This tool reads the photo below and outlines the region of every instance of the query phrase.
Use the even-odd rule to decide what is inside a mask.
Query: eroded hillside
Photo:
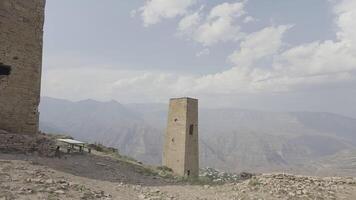
[[[201,108],[199,117],[200,155],[202,167],[208,166],[233,172],[249,171],[260,172],[276,172],[280,171],[306,174],[311,175],[356,175],[355,151],[356,147],[356,120],[342,116],[326,113],[284,113],[234,109],[207,109]],[[166,124],[167,105],[161,104],[135,104],[123,105],[115,101],[107,102],[101,102],[90,100],[75,102],[49,98],[44,98],[40,106],[41,116],[41,126],[44,131],[65,133],[90,142],[98,141],[106,145],[118,148],[121,153],[131,156],[146,163],[161,164],[163,134]],[[331,161],[331,157],[342,160],[342,165]]]

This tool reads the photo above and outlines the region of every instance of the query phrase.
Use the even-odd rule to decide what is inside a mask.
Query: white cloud
[[[336,5],[334,10],[336,15],[337,15],[336,22],[340,29],[337,35],[340,40],[346,40],[356,42],[356,31],[355,27],[356,23],[354,19],[356,18],[356,1],[354,0],[344,0],[340,3]]]
[[[172,18],[186,14],[189,7],[193,5],[196,1],[197,0],[146,0],[144,6],[139,9],[138,12],[141,13],[141,16],[144,22],[144,25],[147,26],[159,23],[162,19],[167,18]]]
[[[244,8],[247,1],[244,1],[232,3],[222,3],[212,8],[209,13],[205,14],[202,12],[204,7],[202,6],[194,12],[189,14],[188,9],[198,1],[196,0],[146,0],[144,6],[131,12],[131,15],[134,16],[138,13],[140,13],[144,23],[144,26],[148,26],[159,23],[162,19],[169,18],[173,18],[178,16],[182,16],[178,25],[178,33],[205,46],[211,46],[220,42],[237,41],[241,39],[244,35],[239,25],[238,20],[244,16],[246,18],[239,20],[243,23],[253,22],[254,18],[250,16],[246,16],[246,12]]]
[[[251,16],[246,16],[248,17],[245,17],[243,21],[244,23],[248,23],[256,21],[256,19]]]
[[[87,68],[85,69],[72,66],[67,68],[58,68],[48,69],[43,71],[42,90],[42,94],[47,96],[63,98],[73,100],[77,100],[86,99],[90,97],[94,97],[101,100],[110,100],[112,92],[112,84],[115,80],[123,78],[131,73],[125,72],[117,73],[113,70],[102,68]]]
[[[280,76],[290,77],[292,79],[298,77],[302,78],[305,80],[313,80],[317,79],[321,82],[329,83],[337,80],[342,81],[346,81],[354,78],[354,73],[356,70],[356,31],[354,27],[356,27],[356,22],[350,19],[356,17],[356,0],[344,0],[335,5],[336,24],[339,28],[336,34],[338,36],[336,41],[326,40],[328,41],[317,41],[310,43],[297,46],[289,49],[279,55],[278,56],[274,64],[274,71]],[[328,77],[322,80],[321,81],[320,77]],[[301,83],[299,84],[306,84],[309,82]]]
[[[245,14],[246,13],[244,10],[245,2],[229,3],[225,3],[227,2],[223,3],[214,7],[211,11],[208,17],[209,20],[216,18],[230,18],[239,17]]]
[[[80,95],[85,96],[96,96],[121,100],[125,98],[128,102],[140,100],[147,101],[164,101],[170,97],[175,96],[227,95],[236,96],[242,93],[256,94],[264,92],[268,93],[286,91],[300,90],[317,86],[329,86],[335,84],[355,81],[356,69],[356,23],[355,19],[356,7],[355,0],[343,0],[335,5],[335,21],[337,28],[337,40],[316,41],[291,47],[285,45],[284,35],[293,30],[290,25],[271,26],[247,35],[241,39],[240,47],[229,58],[235,66],[227,70],[217,73],[200,76],[141,71],[133,71],[127,72],[119,70],[100,69],[89,71],[83,74],[84,70],[64,71],[68,69],[57,68],[45,73],[44,88],[46,95],[68,97]],[[243,9],[243,3],[230,4],[226,3],[213,8],[205,18],[200,12],[193,13],[184,17],[179,24],[178,30],[187,33],[195,40],[206,46],[212,45],[222,41],[235,41],[241,33],[240,27],[235,25],[235,19],[245,15]],[[196,55],[204,55],[210,50],[206,49]],[[165,15],[157,15],[159,20]],[[77,84],[81,81],[89,84]],[[153,3],[149,1],[145,4]]]
[[[197,57],[205,56],[210,54],[210,50],[207,48],[204,49],[196,54]]]
[[[201,90],[215,91],[211,89],[214,88],[218,91],[232,94],[238,92],[246,92],[251,93],[265,91],[287,91],[309,87],[316,85],[327,85],[344,82],[349,82],[355,80],[356,68],[356,35],[355,31],[356,23],[353,19],[356,11],[356,1],[352,0],[345,0],[335,5],[336,23],[339,28],[337,32],[338,39],[334,41],[329,40],[325,41],[317,41],[292,47],[288,49],[283,49],[283,35],[291,26],[267,27],[262,30],[248,35],[240,44],[240,49],[234,52],[229,58],[236,66],[221,73],[200,77],[199,81]]]
[[[201,20],[201,17],[199,12],[195,12],[195,13],[188,15],[181,19],[178,26],[178,30],[182,33],[187,34],[189,35],[193,33],[194,29],[198,26]]]
[[[281,48],[283,43],[282,38],[284,34],[291,26],[282,26],[284,25],[276,27],[268,27],[256,32],[250,34],[242,41],[240,45],[240,49],[234,52],[229,58],[234,64],[240,67],[249,67],[259,60],[268,56],[275,55]]]
[[[240,48],[233,53],[229,58],[235,66],[228,70],[219,73],[196,77],[190,83],[193,85],[188,86],[190,93],[197,94],[202,94],[206,93],[217,94],[256,93],[264,91],[276,92],[287,91],[309,87],[313,85],[326,85],[348,81],[354,81],[356,72],[356,54],[355,29],[356,25],[354,20],[351,20],[355,14],[356,8],[355,1],[346,0],[335,5],[336,23],[339,28],[337,32],[338,39],[335,41],[317,41],[288,48],[283,41],[283,36],[292,27],[289,25],[284,25],[268,27],[256,32],[246,35],[240,44]],[[237,12],[241,11],[239,16],[243,16],[243,5],[238,3],[239,6],[232,6],[227,4],[219,5],[212,10],[204,23],[198,29],[204,29],[205,26],[210,27],[201,32],[210,33],[200,37],[195,36],[196,40],[208,46],[213,44],[221,40],[230,40],[237,35],[237,30],[233,31],[228,28],[234,17],[238,16]],[[232,33],[234,34],[222,34],[223,32]],[[216,39],[221,33],[223,36]],[[215,26],[219,28],[212,28]]]
[[[345,41],[336,42],[330,41],[326,41],[321,43],[317,42],[312,43],[295,47],[287,51],[280,55],[275,65],[275,69],[279,71],[284,73],[293,74],[297,76],[308,76],[324,74],[332,74],[342,72],[340,73],[356,70],[356,52],[350,51],[349,44],[345,43]]]
[[[48,69],[43,72],[42,89],[42,95],[67,99],[76,101],[84,99],[93,98],[105,101],[115,99],[121,102],[131,103],[134,102],[160,102],[165,101],[171,97],[176,96],[182,96],[193,95],[190,91],[190,86],[194,85],[194,81],[195,77],[188,75],[178,75],[169,73],[148,71],[125,70],[110,68],[99,68],[96,66],[88,66],[84,69],[75,65],[67,68],[54,68]]]
[[[238,2],[236,3],[223,3],[212,8],[208,15],[207,15],[203,21],[199,11],[193,14],[185,17],[180,21],[178,29],[181,34],[185,35],[202,44],[205,46],[211,46],[220,42],[236,41],[242,38],[243,34],[241,31],[241,27],[237,24],[236,20],[240,17],[246,14],[244,8],[245,2]]]

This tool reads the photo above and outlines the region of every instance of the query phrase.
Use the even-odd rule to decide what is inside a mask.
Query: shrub
[[[172,172],[174,171],[170,168],[166,166],[161,166],[157,167],[157,169],[163,171]]]

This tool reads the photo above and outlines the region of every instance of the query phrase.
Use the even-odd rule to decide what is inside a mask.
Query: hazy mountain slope
[[[303,113],[290,113],[294,116],[301,122],[304,126],[317,131],[326,135],[332,135],[337,137],[341,137],[347,140],[352,144],[356,145],[356,126],[355,119],[328,113],[311,113],[305,112]]]
[[[202,166],[209,166],[231,171],[268,171],[308,169],[311,174],[316,172],[323,162],[329,158],[343,151],[353,151],[356,143],[356,120],[328,113],[288,113],[266,112],[236,109],[201,109],[199,114],[200,120],[200,150]],[[43,98],[40,106],[41,114],[41,129],[47,129],[55,124],[56,128],[64,131],[77,138],[89,141],[96,141],[119,148],[122,153],[130,155],[140,160],[151,163],[159,163],[161,158],[162,142],[168,106],[164,104],[134,104],[122,105],[117,102],[98,102],[90,100],[78,102],[71,102],[49,98]],[[317,160],[319,165],[310,163]],[[338,168],[334,164],[332,168]]]
[[[301,121],[304,113],[282,113],[266,112],[232,109],[212,109],[208,110],[202,110],[200,116],[200,128],[205,145],[200,146],[206,155],[202,155],[203,163],[214,167],[221,168],[232,171],[239,170],[248,170],[252,168],[256,171],[274,170],[296,168],[307,164],[310,160],[314,160],[325,156],[329,156],[346,149],[350,149],[354,148],[349,138],[343,137],[346,134],[340,133],[340,137],[334,132],[327,134],[320,129],[313,126],[318,127],[323,118],[315,118],[315,125],[310,117],[313,113],[305,113],[308,118]],[[346,121],[350,127],[355,124],[356,119],[352,122]],[[328,123],[332,127],[331,121],[326,119],[324,123]],[[314,113],[317,117],[321,113]],[[340,115],[339,119],[344,119]],[[340,127],[340,132],[344,131]],[[303,122],[308,121],[308,123]]]
[[[311,166],[315,165],[316,171],[315,175],[323,175],[332,176],[336,175],[341,176],[356,176],[356,151],[354,150],[346,150],[339,152],[336,154],[331,156],[323,157],[322,159],[312,162]],[[337,171],[334,170],[337,169]]]
[[[53,130],[48,128],[51,124],[55,124],[62,131],[79,139],[91,142],[99,142],[110,146],[117,147],[124,154],[132,155],[136,158],[150,163],[159,162],[161,151],[161,147],[157,144],[162,142],[157,129],[146,124],[140,116],[133,112],[127,109],[122,105],[114,101],[103,103],[91,100],[87,100],[78,102],[72,102],[50,98],[43,98],[40,107],[41,114],[40,119],[40,125],[42,130],[51,132]]]

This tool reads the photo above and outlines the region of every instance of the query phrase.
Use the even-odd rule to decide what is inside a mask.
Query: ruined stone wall
[[[45,0],[0,0],[0,69],[3,66],[10,66],[11,70],[9,75],[0,75],[0,129],[16,133],[34,134],[38,132],[38,124],[39,118],[38,107],[40,99],[40,88],[41,76],[42,54],[43,28]]]
[[[170,100],[168,118],[166,135],[165,136],[165,140],[163,156],[163,165],[168,167],[172,169],[177,174],[183,176],[198,176],[199,171],[198,132],[198,100],[189,98],[179,98]]]
[[[187,136],[185,147],[186,145],[185,154],[185,172],[186,174],[188,169],[189,170],[191,175],[194,176],[198,176],[199,174],[199,158],[198,137],[198,100],[194,99],[188,99],[187,108],[187,115],[186,138]],[[191,126],[192,128],[192,133],[191,130]]]

